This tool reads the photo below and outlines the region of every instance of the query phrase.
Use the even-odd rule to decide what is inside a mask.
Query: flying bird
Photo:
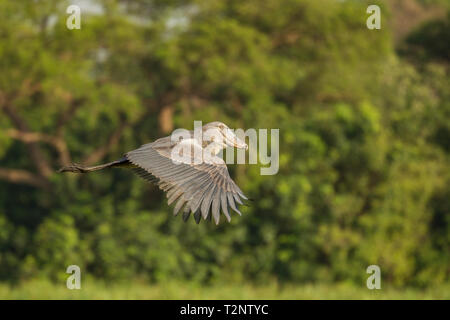
[[[109,168],[130,168],[139,176],[155,184],[166,193],[169,205],[176,202],[173,213],[183,212],[183,220],[187,221],[192,212],[196,223],[200,222],[201,218],[210,220],[213,218],[217,225],[220,220],[220,210],[230,222],[230,208],[241,215],[237,204],[243,204],[243,200],[249,200],[231,178],[224,160],[217,155],[221,150],[227,147],[232,147],[248,149],[247,144],[236,136],[228,126],[221,122],[211,122],[201,127],[199,131],[191,130],[185,130],[157,140],[127,153],[121,159],[108,163],[90,167],[74,164],[61,168],[58,172],[86,173]]]

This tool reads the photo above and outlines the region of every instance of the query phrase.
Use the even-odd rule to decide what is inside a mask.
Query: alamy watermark
[[[67,267],[66,272],[66,273],[71,274],[68,278],[66,282],[66,284],[67,288],[71,290],[76,289],[81,289],[81,270],[79,266],[75,265],[71,265]]]
[[[69,30],[77,29],[81,29],[81,10],[79,6],[75,5],[71,5],[67,7],[66,12],[66,13],[71,15],[66,19],[66,25]]]
[[[377,29],[377,30],[381,29],[381,14],[380,7],[377,5],[369,5],[367,8],[366,13],[371,14],[367,19],[366,21],[366,25],[369,30]]]
[[[270,129],[270,154],[268,153],[269,145],[269,129],[257,129],[251,128],[244,131],[243,129],[232,129],[221,123],[217,122],[210,123],[203,126],[201,121],[194,121],[194,130],[178,129],[173,132],[171,136],[171,140],[175,145],[172,150],[170,156],[172,160],[175,164],[183,163],[193,165],[198,165],[204,163],[218,165],[225,164],[247,164],[246,152],[248,149],[248,164],[258,164],[259,157],[259,163],[266,166],[260,168],[261,175],[274,175],[278,173],[279,167],[279,129]],[[225,150],[226,155],[224,160],[223,150]],[[248,145],[246,142],[248,138]]]
[[[366,272],[366,273],[371,274],[368,278],[366,282],[366,284],[367,288],[371,290],[376,289],[381,289],[381,271],[379,266],[377,265],[371,265],[367,267]]]

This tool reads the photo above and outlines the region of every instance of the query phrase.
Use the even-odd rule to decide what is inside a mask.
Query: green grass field
[[[259,286],[246,285],[240,286],[214,286],[202,287],[197,285],[181,283],[173,283],[154,285],[148,285],[136,282],[125,284],[108,285],[100,282],[83,281],[81,290],[68,290],[64,282],[60,285],[44,281],[32,281],[16,286],[12,286],[5,284],[0,284],[0,299],[450,299],[450,285],[445,285],[435,288],[421,290],[409,288],[403,290],[399,289],[383,288],[379,290],[370,290],[364,287],[358,288],[346,285],[335,285],[329,286],[321,285],[286,286],[282,288],[277,285]]]

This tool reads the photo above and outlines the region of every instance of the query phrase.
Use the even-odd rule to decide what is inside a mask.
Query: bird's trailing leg
[[[63,167],[62,168],[58,170],[58,172],[62,173],[64,172],[81,173],[87,173],[89,172],[101,170],[106,168],[119,167],[136,167],[130,163],[125,157],[124,157],[120,159],[112,162],[100,165],[94,166],[84,166],[77,164],[73,164]]]

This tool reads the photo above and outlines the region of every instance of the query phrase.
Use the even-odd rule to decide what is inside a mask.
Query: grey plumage
[[[146,144],[135,150],[126,153],[124,157],[116,161],[95,167],[85,167],[78,165],[73,165],[62,168],[59,172],[66,172],[85,173],[108,168],[121,167],[131,168],[138,176],[156,185],[166,193],[169,205],[175,203],[173,212],[176,216],[181,210],[185,222],[192,213],[197,224],[203,218],[204,220],[213,218],[217,225],[220,221],[221,210],[229,222],[231,218],[229,208],[241,215],[235,203],[243,204],[242,199],[247,200],[247,198],[231,178],[226,165],[224,161],[216,156],[213,162],[204,162],[198,163],[193,161],[188,163],[179,161],[173,159],[172,152],[179,142],[172,141],[170,137],[164,137],[152,143]],[[203,127],[213,128],[219,130],[225,130],[230,129],[220,122],[214,122]],[[247,148],[246,144],[235,137],[234,144],[228,144],[236,147]],[[198,145],[204,145],[201,140]]]
[[[172,147],[167,147],[167,141],[163,142],[159,142],[164,147],[159,147],[158,142],[147,144],[136,150],[127,153],[125,156],[130,162],[140,169],[134,170],[143,178],[153,182],[157,179],[159,181],[157,184],[161,189],[167,192],[168,203],[170,204],[177,201],[173,211],[175,215],[184,207],[183,216],[183,220],[187,220],[191,213],[196,213],[195,219],[198,224],[200,217],[207,218],[210,212],[216,224],[220,222],[220,212],[221,210],[229,222],[231,219],[228,209],[229,207],[240,215],[240,211],[236,207],[234,199],[242,203],[241,198],[246,199],[242,192],[230,177],[225,163],[217,164],[210,164],[206,163],[196,164],[175,163],[169,156]],[[143,174],[142,170],[148,174]]]

